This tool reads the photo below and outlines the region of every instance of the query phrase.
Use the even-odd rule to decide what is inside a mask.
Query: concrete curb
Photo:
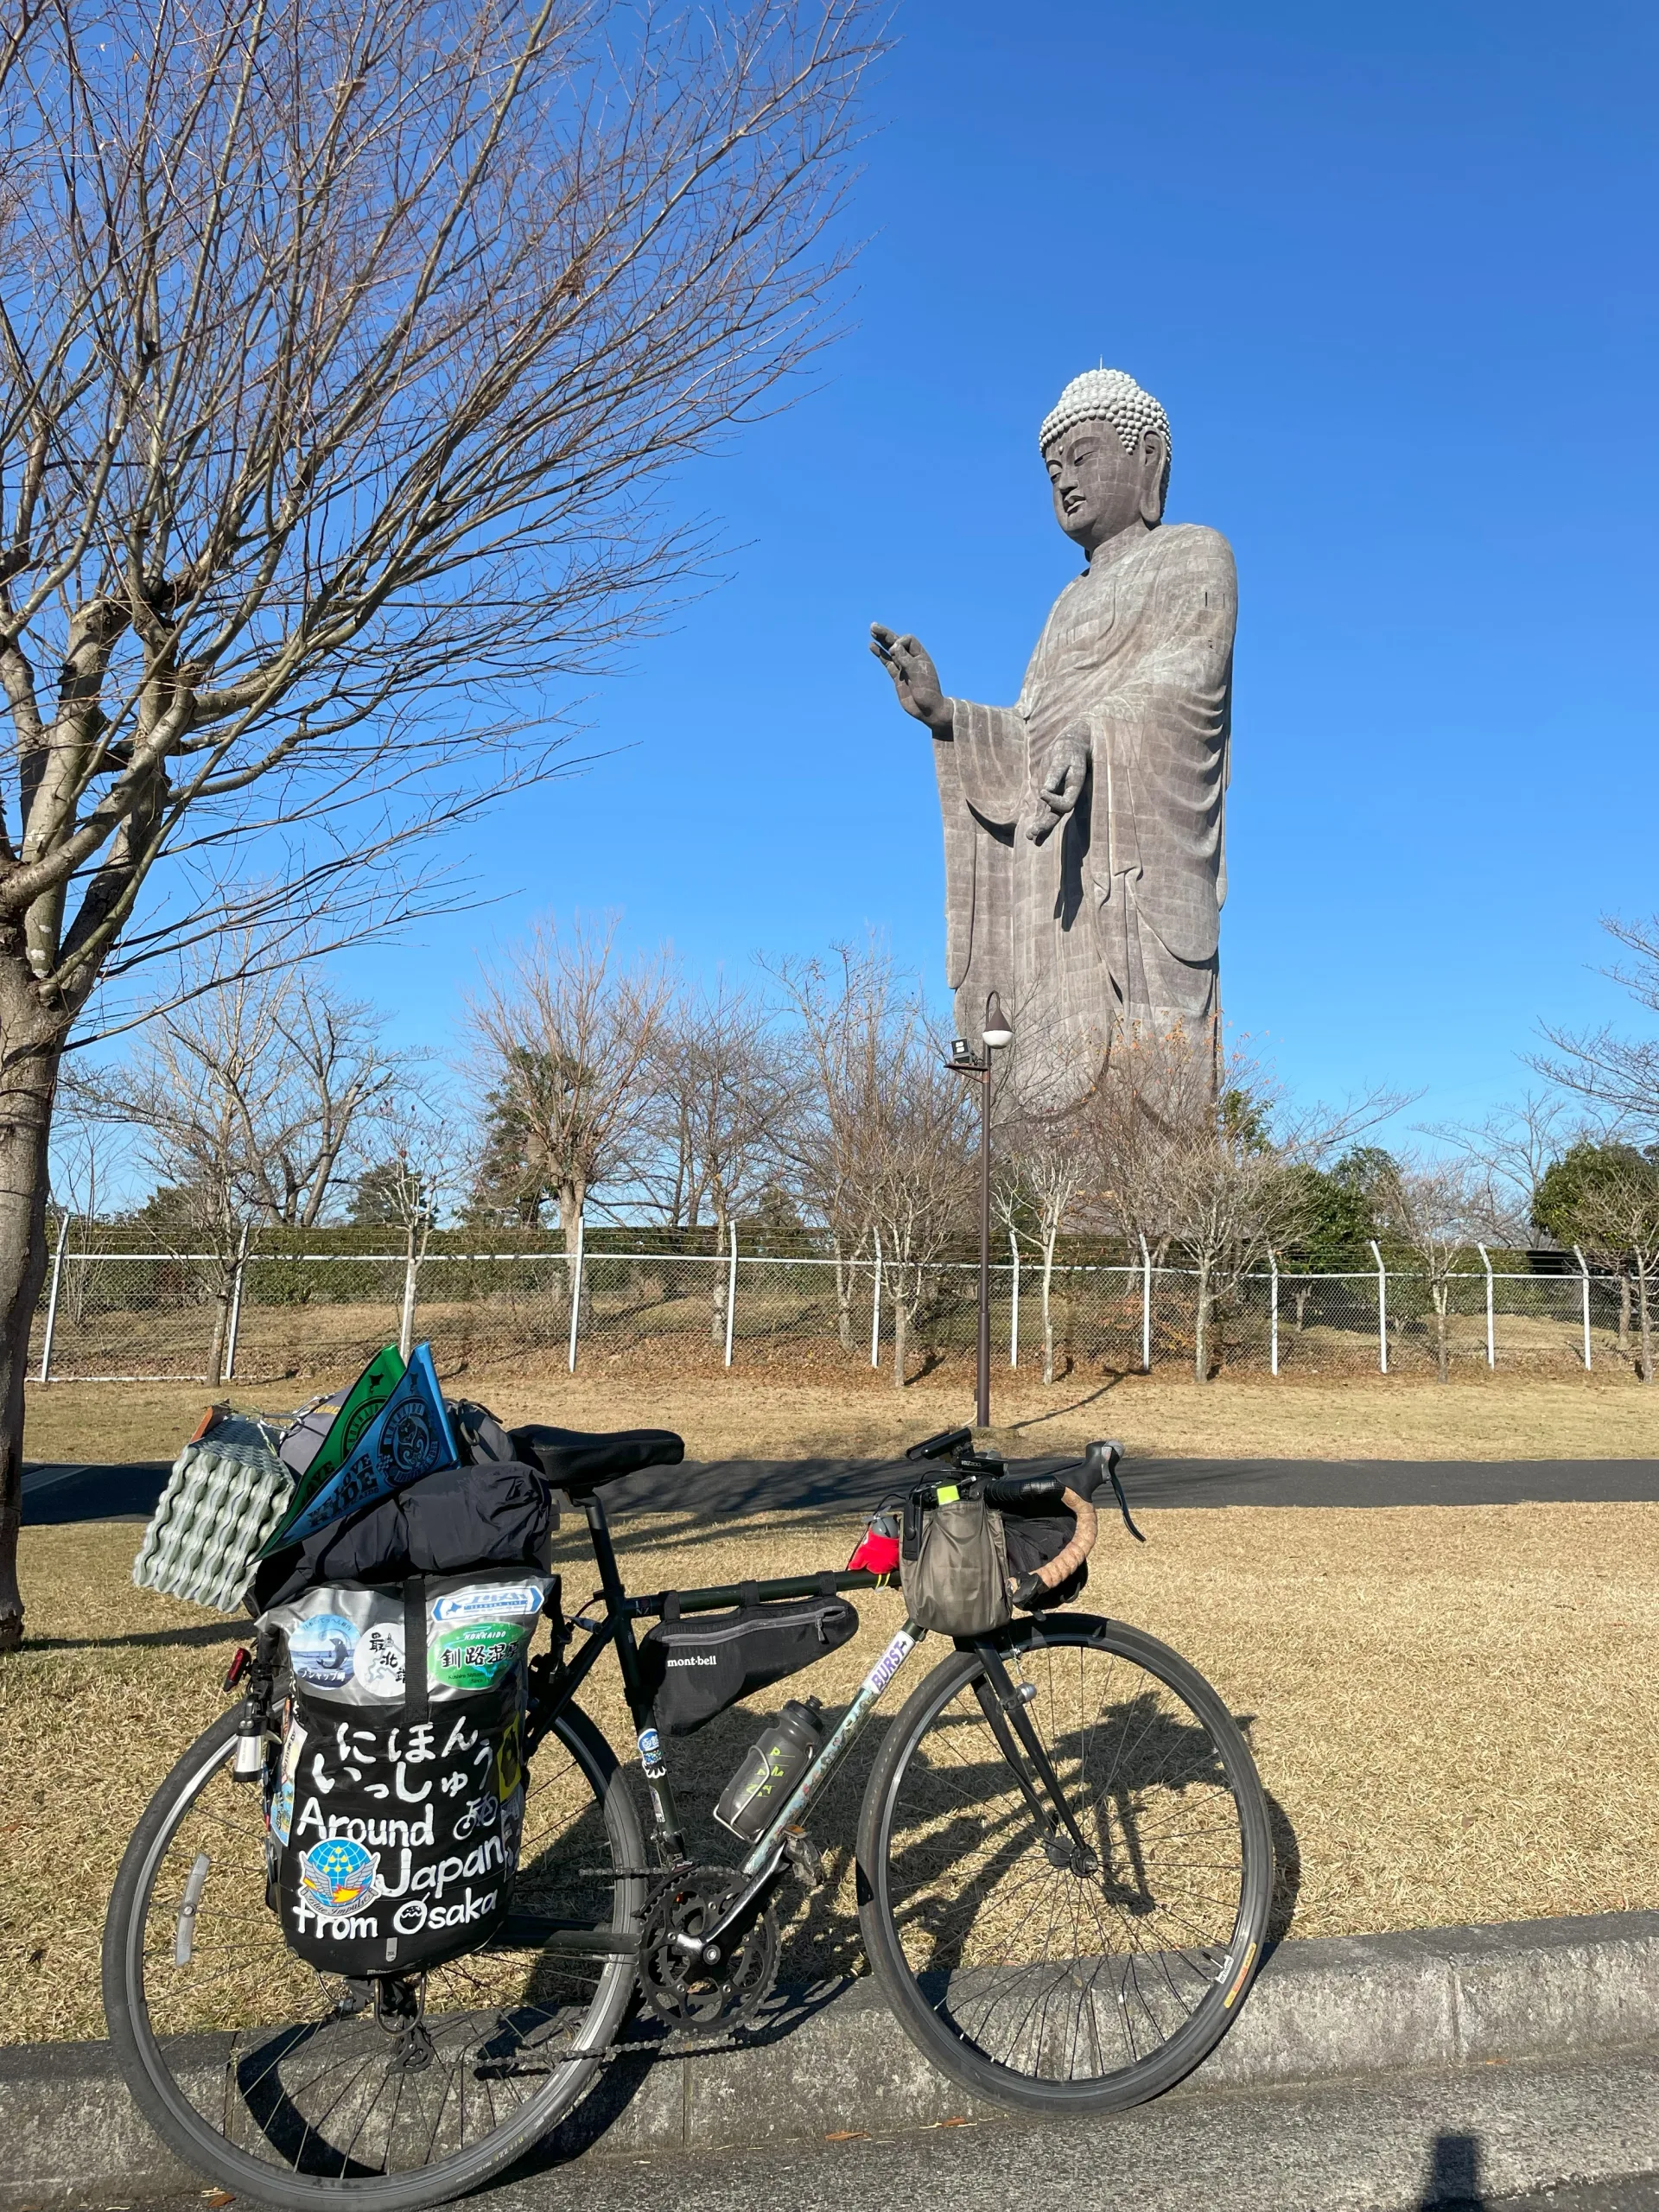
[[[1659,2042],[1659,1911],[1284,1943],[1268,1960],[1234,2031],[1177,2094],[1446,2069],[1527,2058],[1586,2055]],[[897,2024],[872,1984],[862,1981],[780,1999],[773,2018],[741,2047],[671,2057],[645,2044],[607,2069],[596,2089],[546,2146],[553,2158],[760,2145],[854,2133],[887,2133],[1001,2114],[975,2102],[932,2069]],[[0,2139],[7,2151],[0,2208],[135,2201],[199,2185],[158,2143],[132,2107],[105,2044],[0,2046]],[[202,2038],[201,2059],[212,2069],[213,2038]]]

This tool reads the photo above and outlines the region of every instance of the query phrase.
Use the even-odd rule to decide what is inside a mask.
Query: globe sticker
[[[404,1692],[405,1669],[404,1632],[401,1624],[386,1623],[368,1627],[358,1638],[353,1658],[353,1669],[358,1683],[371,1697],[399,1698]]]
[[[338,1613],[324,1612],[309,1617],[289,1635],[289,1650],[295,1674],[302,1681],[318,1688],[340,1689],[353,1679],[353,1656],[358,1633],[355,1624]]]
[[[378,1897],[378,1858],[359,1842],[338,1837],[313,1846],[302,1854],[300,1863],[300,1891],[302,1900],[315,1913],[325,1916],[348,1915],[360,1910]]]

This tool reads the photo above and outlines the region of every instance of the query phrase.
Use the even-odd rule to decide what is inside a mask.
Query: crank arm
[[[711,1948],[723,1955],[747,1936],[783,1878],[789,1863],[785,1850],[780,1846],[765,1867],[747,1885],[712,1927],[707,1928],[699,1936],[679,1935],[672,1939],[675,1946],[688,1955],[701,1955],[706,1960]]]

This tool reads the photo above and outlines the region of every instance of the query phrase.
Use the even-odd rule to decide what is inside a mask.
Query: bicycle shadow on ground
[[[1023,1885],[1020,1866],[1030,1858],[1029,1816],[974,1707],[940,1737],[933,1762],[908,1770],[890,1862],[902,1897],[897,1929],[918,1975],[947,1979],[978,1964],[972,1947],[982,1942],[982,1905]],[[1064,1773],[1084,1764],[1100,1783],[1085,1823],[1109,1849],[1109,1912],[1132,1938],[1112,1955],[1133,1959],[1135,1930],[1166,1967],[1177,1955],[1160,1931],[1185,1926],[1180,1894],[1164,1894],[1165,1878],[1178,1882],[1179,1869],[1158,1863],[1159,1839],[1170,1834],[1162,1802],[1171,1796],[1199,1808],[1226,1780],[1208,1733],[1144,1693],[1123,1699],[1102,1722],[1055,1732],[1050,1746]],[[857,1915],[855,1882],[856,1830],[868,1774],[895,1719],[877,1713],[815,1810],[814,1832],[824,1856],[825,1883],[805,1895],[791,1885],[779,1895],[781,1932],[775,1993],[762,2018],[729,2037],[743,2049],[778,2044],[819,2014],[868,1968]],[[629,2024],[626,2048],[550,2138],[512,2171],[518,2179],[561,2165],[601,2142],[644,2088],[655,2067],[725,2043],[691,2034],[677,2037],[650,2017]],[[753,1715],[733,1709],[675,1748],[696,1754],[685,1766],[680,1799],[690,1856],[706,1864],[730,1863],[734,1846],[713,1822],[707,1804],[753,1733]],[[1290,1926],[1300,1871],[1294,1830],[1280,1805],[1268,1799],[1279,1872],[1266,1940],[1270,1949]],[[1231,1932],[1219,1928],[1210,1936],[1217,1956]]]

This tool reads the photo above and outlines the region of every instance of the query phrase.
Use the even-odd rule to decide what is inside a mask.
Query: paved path
[[[1384,1507],[1559,1502],[1659,1502],[1659,1460],[1543,1460],[1505,1462],[1222,1460],[1173,1459],[1128,1459],[1122,1471],[1133,1507]],[[834,1459],[730,1460],[652,1471],[607,1488],[606,1503],[613,1512],[689,1509],[711,1519],[779,1508],[819,1507],[851,1512],[872,1509],[906,1482],[904,1471],[886,1462]],[[43,1525],[116,1518],[148,1519],[167,1477],[165,1463],[31,1465],[24,1475],[24,1523]],[[1034,1469],[1061,1463],[1035,1459],[1024,1464]]]

